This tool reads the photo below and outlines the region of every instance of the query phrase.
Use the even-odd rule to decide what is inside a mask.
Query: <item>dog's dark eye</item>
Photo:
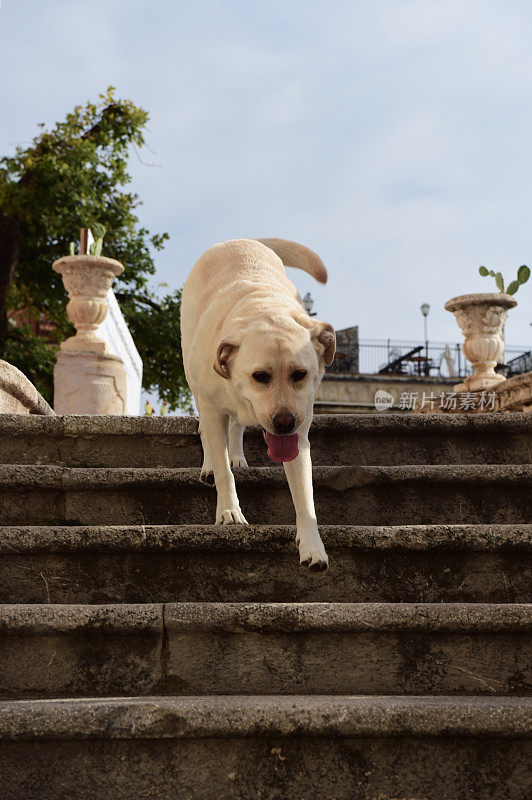
[[[299,382],[303,380],[306,376],[307,375],[307,371],[302,369],[300,370],[295,370],[292,374],[291,378],[293,382]]]
[[[270,373],[263,371],[257,371],[252,374],[253,379],[258,383],[265,384],[269,383],[270,379]]]

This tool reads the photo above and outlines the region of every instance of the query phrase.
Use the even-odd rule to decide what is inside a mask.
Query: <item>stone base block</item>
[[[126,414],[126,401],[127,389],[125,368],[122,360],[114,355],[89,352],[73,352],[60,350],[57,356],[57,361],[54,371],[54,407],[57,414],[122,415]]]
[[[505,381],[507,379],[502,375],[494,372],[493,375],[486,376],[482,375],[474,375],[466,377],[463,382],[454,386],[454,392],[479,391],[488,390],[497,387],[500,383]]]

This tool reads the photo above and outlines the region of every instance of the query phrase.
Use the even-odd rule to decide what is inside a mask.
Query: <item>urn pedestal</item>
[[[80,255],[64,257],[54,262],[53,269],[61,275],[69,297],[66,313],[76,328],[76,334],[61,343],[54,372],[54,410],[59,414],[112,414],[121,415],[126,413],[126,371],[122,360],[109,352],[105,342],[95,334],[107,313],[106,296],[115,277],[123,272],[123,266],[116,260],[98,256]]]
[[[507,379],[494,371],[501,359],[504,351],[504,341],[502,337],[502,330],[507,318],[508,310],[517,305],[517,301],[510,295],[503,293],[480,293],[456,297],[445,303],[445,309],[454,313],[465,339],[461,349],[464,355],[474,368],[474,374],[465,378],[463,382],[454,386],[456,392],[487,390]]]

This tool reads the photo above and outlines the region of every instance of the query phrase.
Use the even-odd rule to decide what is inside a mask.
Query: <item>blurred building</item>
[[[336,331],[337,349],[334,361],[327,370],[315,397],[315,413],[376,413],[388,409],[393,412],[407,413],[436,408],[441,402],[442,394],[445,398],[453,393],[453,387],[472,371],[469,364],[461,353],[461,344],[455,343],[363,339],[359,338],[358,325]],[[505,353],[507,362],[498,366],[497,370],[510,377],[528,372],[532,367],[532,353],[524,347],[507,345]]]

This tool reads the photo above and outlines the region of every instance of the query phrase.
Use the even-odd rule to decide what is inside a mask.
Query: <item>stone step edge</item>
[[[410,434],[415,431],[431,434],[442,432],[461,434],[465,433],[504,432],[531,432],[532,420],[522,413],[496,414],[492,413],[476,414],[437,415],[413,414],[319,414],[314,417],[311,432],[325,430],[330,433],[349,431],[385,435],[391,432]],[[46,434],[65,437],[111,435],[176,436],[198,436],[198,418],[193,416],[164,417],[73,415],[37,418],[26,416],[5,414],[0,417],[0,433],[16,435]],[[247,434],[262,435],[261,427],[250,427]]]
[[[532,734],[532,698],[521,697],[429,696],[213,696],[56,699],[0,701],[0,741],[25,740],[202,738],[271,737],[313,737],[317,736],[370,737],[417,736],[440,737],[487,737],[530,738]]]
[[[176,551],[284,551],[293,549],[296,530],[295,525],[252,525],[239,527],[237,533],[227,526],[195,524],[182,525],[109,525],[63,526],[59,525],[11,526],[0,526],[0,554],[94,552],[102,553]],[[506,550],[532,550],[532,524],[508,524],[437,524],[382,526],[363,526],[329,525],[319,526],[324,543],[332,551],[346,548],[372,550],[428,551],[439,550],[496,552]]]
[[[19,489],[96,490],[102,489],[109,490],[123,486],[148,486],[152,488],[159,486],[190,486],[210,492],[213,488],[199,483],[200,468],[191,467],[168,468],[138,467],[103,467],[75,468],[62,466],[10,465],[0,465],[0,488],[7,487],[15,491]],[[509,484],[529,484],[532,480],[532,465],[408,465],[386,466],[313,466],[313,482],[315,487],[322,486],[339,491],[373,485],[400,483],[427,482],[494,485]],[[287,487],[287,481],[282,467],[253,467],[234,469],[237,485],[248,485],[263,488]]]
[[[532,631],[532,604],[446,603],[326,603],[183,602],[179,603],[135,603],[91,605],[81,604],[4,604],[0,606],[0,635],[5,637],[36,634],[53,636],[69,634],[78,635],[164,635],[171,631],[177,634],[193,634],[203,632],[249,634],[260,633],[283,634],[344,632],[349,633],[450,633],[461,635],[484,633],[523,634]]]

